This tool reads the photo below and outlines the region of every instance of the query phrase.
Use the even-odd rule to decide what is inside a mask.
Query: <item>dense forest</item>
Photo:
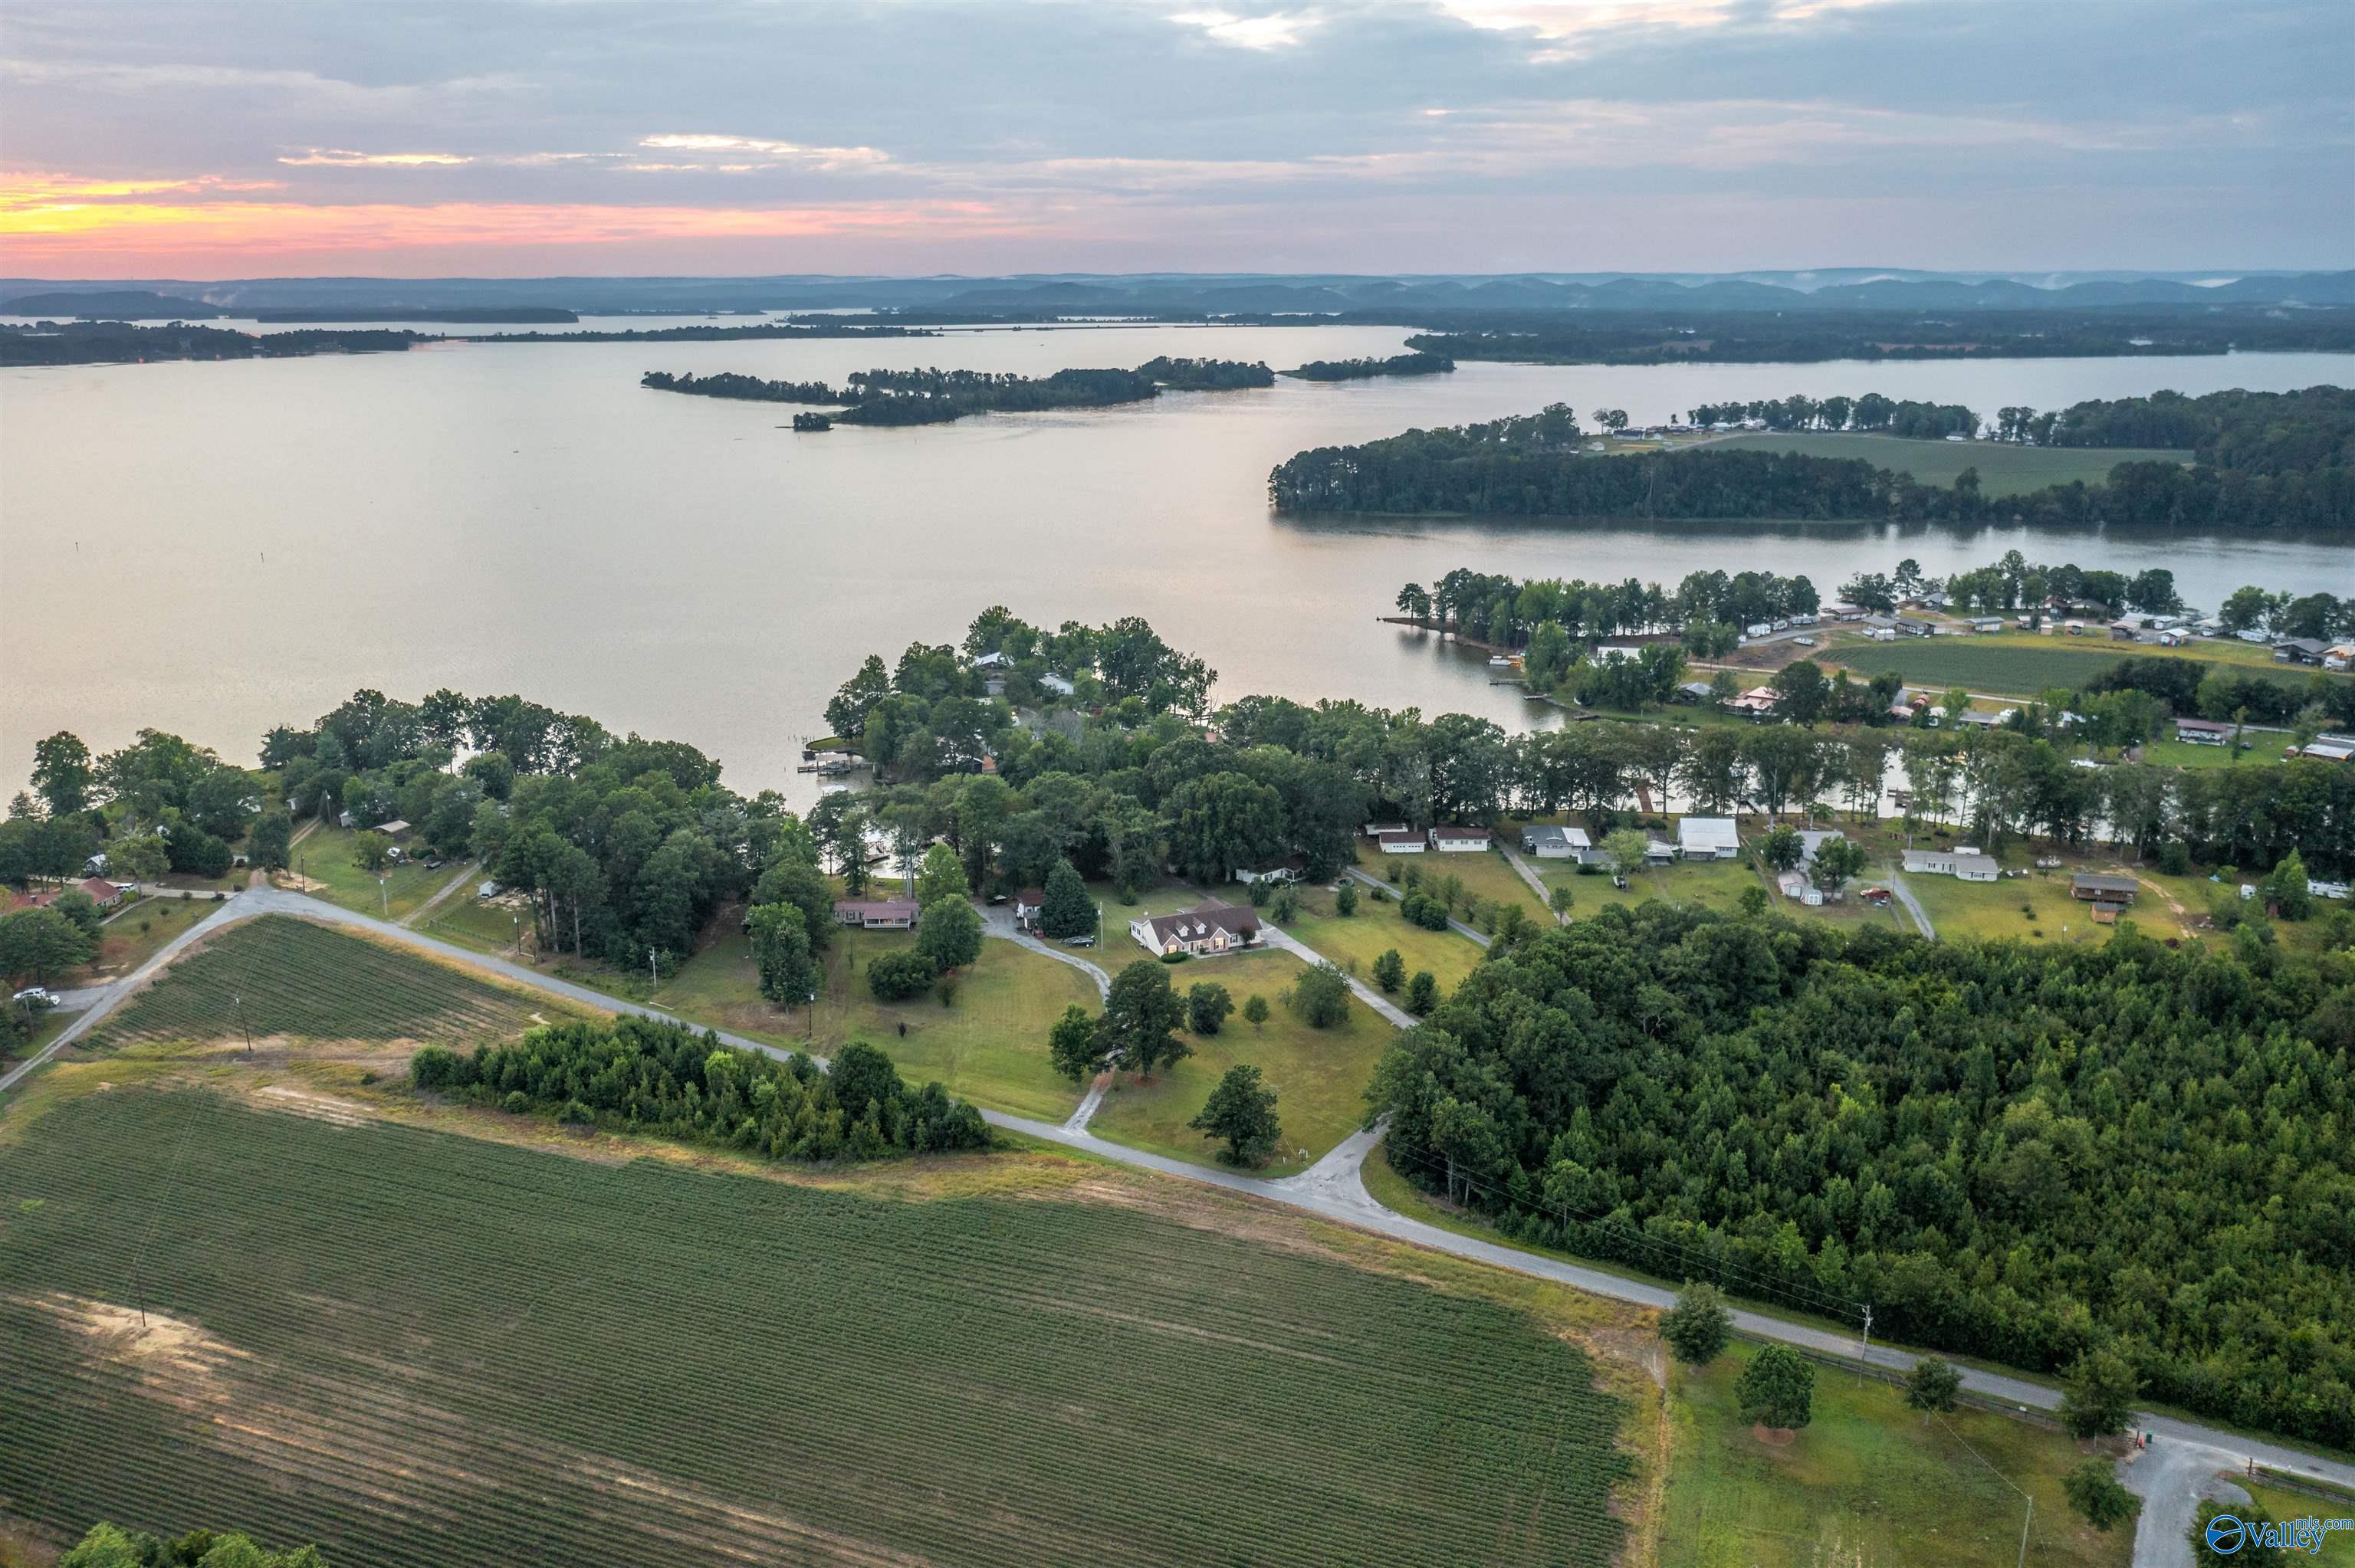
[[[1061,369],[1043,377],[938,368],[855,372],[841,389],[818,382],[765,380],[729,372],[704,376],[648,371],[639,384],[646,388],[723,398],[836,406],[837,422],[891,426],[947,422],[975,412],[1108,407],[1150,399],[1163,390],[1224,390],[1271,386],[1274,376],[1264,364],[1161,356],[1135,369]]]
[[[1368,357],[1334,361],[1315,360],[1284,373],[1288,377],[1304,380],[1327,382],[1395,376],[1416,376],[1452,372],[1455,367],[1455,362],[1442,355],[1416,352],[1382,358]]]
[[[2115,1348],[2137,1368],[2147,1395],[2212,1416],[2345,1447],[2355,1444],[2355,912],[2331,916],[2346,931],[2319,957],[2276,948],[2257,926],[2222,947],[2176,952],[2126,932],[2099,948],[1925,943],[1877,932],[1741,921],[1656,903],[1549,930],[1482,967],[1388,1055],[1371,1095],[1401,1171],[1492,1214],[1513,1237],[1804,1302],[1843,1318],[1870,1301],[1875,1333],[2031,1368],[2062,1370],[2093,1348]]]
[[[756,340],[783,341],[853,338],[923,338],[938,335],[920,327],[897,324],[857,324],[831,318],[802,318],[789,322],[709,323],[658,328],[601,330],[569,333],[517,333],[472,336],[467,341],[487,343],[711,342]]]
[[[110,321],[77,321],[25,326],[0,324],[0,367],[183,360],[218,360],[302,356],[323,354],[401,351],[430,339],[413,333],[386,329],[301,330],[260,334],[177,323],[150,327]]]
[[[726,1045],[715,1033],[672,1022],[623,1014],[608,1022],[573,1022],[535,1029],[512,1044],[479,1044],[470,1055],[431,1045],[417,1052],[411,1063],[414,1086],[512,1110],[554,1108],[564,1120],[731,1148],[776,1159],[815,1161],[988,1148],[991,1135],[978,1111],[934,1083],[910,1088],[885,1053],[858,1042],[845,1046],[827,1069],[798,1053],[784,1060]]]
[[[1407,346],[1460,359],[1572,364],[1742,363],[2220,355],[2234,350],[2338,351],[2355,349],[2355,312],[2328,309],[2285,316],[2248,306],[2231,311],[2108,309],[1945,312],[1717,312],[1665,307],[1642,312],[1460,313],[1358,312],[1337,319],[1418,325],[1428,329],[1407,338]]]
[[[1297,453],[1270,473],[1269,500],[1278,513],[1450,514],[1679,519],[1793,518],[1968,523],[2020,520],[2045,525],[2144,525],[2232,530],[2275,527],[2355,531],[2355,393],[2319,387],[2288,395],[2229,394],[2209,417],[2214,422],[2202,460],[2189,467],[2164,461],[2120,462],[2101,485],[2070,482],[2011,497],[1987,497],[1969,470],[1951,488],[1926,485],[1864,461],[1718,447],[1598,459],[1584,450],[1574,413],[1559,405],[1533,416],[1404,434],[1351,447],[1325,447]],[[2088,429],[2124,429],[2126,420],[2088,416]]]
[[[1965,406],[1895,399],[1875,393],[1855,397],[1838,396],[1819,399],[1796,395],[1785,398],[1697,405],[1687,416],[1693,424],[1706,426],[1760,420],[1770,429],[1849,431],[1881,434],[1910,439],[1939,440],[1952,433],[1976,437],[1982,425],[1978,415]]]

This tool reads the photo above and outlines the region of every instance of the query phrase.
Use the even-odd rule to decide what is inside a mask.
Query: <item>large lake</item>
[[[1521,575],[1675,580],[1700,567],[1807,572],[1821,588],[1911,555],[1937,575],[2019,548],[2031,558],[2123,569],[2171,567],[2188,596],[2208,607],[2244,581],[2296,591],[2355,589],[2355,556],[2328,540],[1845,526],[1565,526],[1403,521],[1305,525],[1270,517],[1266,472],[1297,450],[1570,404],[1661,420],[1701,399],[1847,393],[2051,408],[2090,397],[2343,384],[2355,364],[2327,354],[1939,364],[1604,367],[1468,364],[1449,376],[1165,397],[1141,407],[794,437],[786,408],[654,394],[634,385],[648,368],[837,381],[858,368],[913,364],[1039,374],[1071,366],[1134,366],[1162,353],[1295,363],[1398,351],[1400,329],[1117,327],[965,333],[902,342],[445,345],[387,355],[0,372],[0,782],[18,788],[37,737],[68,727],[104,750],[146,725],[176,730],[249,763],[267,726],[307,722],[361,684],[413,699],[437,687],[524,694],[623,729],[690,741],[725,760],[732,785],[810,794],[791,768],[827,696],[867,652],[957,640],[975,611],[998,601],[1041,623],[1138,615],[1220,671],[1222,696],[1262,691],[1529,720],[1480,662],[1380,622],[1400,584],[1461,566]]]

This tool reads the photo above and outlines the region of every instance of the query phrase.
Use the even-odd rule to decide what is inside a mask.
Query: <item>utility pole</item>
[[[386,877],[380,874],[379,878],[380,902],[382,909],[383,917],[389,920],[389,895],[386,885]]]
[[[1870,1332],[1872,1317],[1872,1309],[1869,1303],[1863,1308],[1863,1330],[1859,1361],[1869,1367]],[[1866,1374],[1860,1370],[1859,1374],[1860,1379]]]
[[[659,982],[659,973],[655,951],[650,945],[649,955],[650,982],[654,991],[658,991]]]

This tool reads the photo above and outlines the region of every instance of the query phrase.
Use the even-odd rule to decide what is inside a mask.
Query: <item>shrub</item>
[[[501,1101],[502,1108],[511,1114],[519,1115],[526,1114],[530,1108],[530,1099],[522,1090],[516,1090],[508,1093]]]
[[[1344,917],[1354,916],[1359,902],[1359,896],[1355,887],[1351,883],[1345,881],[1336,889],[1334,895],[1334,905],[1337,914]]]
[[[2180,839],[2169,839],[2160,848],[2158,858],[2159,868],[2162,873],[2172,875],[2187,874],[2190,870],[2190,856],[2188,846]]]
[[[1187,961],[1191,955],[1181,949],[1165,952],[1158,956],[1162,964],[1174,966]]]
[[[1257,1029],[1262,1028],[1270,1015],[1270,1009],[1265,998],[1262,995],[1254,993],[1246,1000],[1241,1011],[1242,1016]]]
[[[931,958],[911,948],[884,954],[871,959],[867,966],[867,980],[870,991],[878,1001],[899,1003],[922,995],[933,985],[938,972]]]
[[[1372,973],[1377,983],[1385,994],[1394,994],[1405,981],[1406,974],[1402,959],[1396,948],[1387,949],[1375,959]]]
[[[2113,1463],[2100,1459],[2086,1459],[2067,1473],[2062,1487],[2073,1509],[2096,1531],[2105,1533],[2117,1524],[2135,1519],[2139,1513],[2142,1500],[2115,1479]],[[2203,1524],[2200,1545],[2205,1546]]]

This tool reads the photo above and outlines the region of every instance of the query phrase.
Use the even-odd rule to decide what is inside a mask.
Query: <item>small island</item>
[[[823,432],[833,429],[833,420],[825,414],[814,412],[799,412],[793,417],[791,427],[795,432]]]
[[[829,429],[833,422],[892,427],[950,422],[972,413],[1109,407],[1149,400],[1165,389],[1213,391],[1272,386],[1274,375],[1263,364],[1162,357],[1134,369],[1062,369],[1042,377],[940,368],[856,372],[840,389],[826,383],[768,380],[727,371],[708,376],[652,371],[641,376],[645,388],[728,399],[819,405],[839,409],[826,424],[805,425],[797,416],[794,429]]]
[[[1329,382],[1397,376],[1415,376],[1448,373],[1456,368],[1455,360],[1444,355],[1426,352],[1412,352],[1384,358],[1365,357],[1336,361],[1314,361],[1283,374],[1289,377],[1306,381]]]

